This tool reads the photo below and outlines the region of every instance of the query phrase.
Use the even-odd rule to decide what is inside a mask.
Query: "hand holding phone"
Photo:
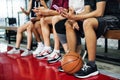
[[[54,4],[53,7],[57,10],[59,10],[59,7],[58,6]]]
[[[59,12],[60,12],[65,8],[62,7],[58,7],[58,6],[54,4],[53,7]]]

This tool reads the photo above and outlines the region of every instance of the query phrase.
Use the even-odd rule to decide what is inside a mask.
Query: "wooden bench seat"
[[[120,40],[120,30],[108,30],[105,34],[104,36],[105,38],[114,39]]]

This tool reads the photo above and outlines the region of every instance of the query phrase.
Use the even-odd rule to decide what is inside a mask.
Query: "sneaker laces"
[[[37,55],[46,55],[50,54],[52,50],[50,49],[42,48],[44,49],[40,52],[41,53]]]
[[[58,58],[59,54],[59,53],[55,51],[54,51],[49,55],[48,56],[49,61],[50,60],[56,58],[56,55]]]
[[[88,71],[86,70],[91,66],[89,66],[85,63],[83,66],[82,70],[84,71]]]

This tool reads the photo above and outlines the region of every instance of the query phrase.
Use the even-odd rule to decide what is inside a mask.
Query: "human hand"
[[[74,13],[73,15],[74,11],[69,9],[69,13],[67,10],[63,9],[61,12],[61,15],[66,18],[71,19],[75,18],[74,17]]]
[[[79,26],[77,22],[75,21],[73,24],[73,29],[79,30]]]
[[[29,15],[29,13],[27,11],[26,12],[24,8],[20,7],[23,13],[27,15]]]

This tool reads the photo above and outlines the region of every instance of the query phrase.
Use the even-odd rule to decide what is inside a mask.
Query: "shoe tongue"
[[[95,63],[87,63],[88,66],[95,67]]]

